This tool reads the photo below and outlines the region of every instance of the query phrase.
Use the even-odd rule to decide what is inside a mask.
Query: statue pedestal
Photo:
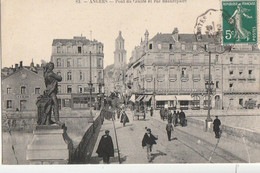
[[[67,164],[69,159],[69,152],[68,145],[65,141],[63,137],[64,133],[64,129],[61,127],[57,125],[37,125],[35,130],[33,132],[33,139],[31,143],[27,147],[26,159],[31,163],[29,164]]]

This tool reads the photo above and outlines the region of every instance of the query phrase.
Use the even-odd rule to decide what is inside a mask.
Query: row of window
[[[160,44],[157,44],[157,48],[161,50],[163,46],[164,49],[167,49],[172,50],[173,48],[173,44],[169,43],[171,44],[168,44],[166,47],[164,43],[164,45]],[[185,50],[186,49],[186,45],[184,44],[181,45],[181,50]],[[151,42],[149,45],[149,49],[152,50],[153,49],[153,45]],[[193,45],[192,50],[197,50],[197,45]]]
[[[66,76],[66,80],[69,81],[73,80],[72,77],[72,72],[67,72]],[[79,79],[80,81],[84,80],[84,77],[83,72],[80,71],[79,74]],[[98,73],[97,79],[101,79],[102,77],[102,73],[100,70]],[[61,73],[62,72],[57,72],[57,75],[62,76]]]
[[[90,88],[88,87],[84,87],[80,85],[78,85],[77,89],[77,93],[89,93],[90,92]],[[67,92],[65,93],[73,93],[72,86],[71,85],[67,85]],[[58,93],[62,93],[61,89],[61,85],[58,85]],[[96,91],[94,86],[93,88],[92,86],[92,92],[95,92]]]
[[[253,70],[248,70],[248,75],[252,75],[253,74]],[[239,71],[239,75],[242,75],[243,73],[243,69],[240,69]],[[231,75],[235,74],[234,73],[234,70],[230,70],[229,73]]]
[[[90,51],[91,50],[87,50],[87,49],[83,51],[83,47],[81,46],[77,46],[76,51],[77,52],[73,52],[72,46],[68,46],[66,50],[67,51],[63,51],[63,48],[61,46],[57,46],[57,52],[55,53],[76,53],[80,54],[85,53],[89,53]],[[101,46],[99,46],[97,50],[97,53],[102,53],[103,51],[103,47]]]
[[[27,94],[26,89],[25,85],[24,87],[23,85],[20,89],[20,94]],[[37,87],[36,89],[35,87],[34,94],[40,94],[40,88]],[[7,94],[11,94],[12,90],[11,86],[10,88],[9,86],[7,89]]]
[[[25,104],[27,104],[27,100],[20,100],[20,107],[20,111],[23,111],[27,109],[27,105]],[[6,109],[12,109],[13,107],[13,100],[7,100],[6,103]],[[18,108],[15,109],[19,110]]]
[[[66,65],[66,67],[73,67],[73,62],[72,58],[67,58]],[[77,67],[83,67],[83,62],[82,58],[78,58],[77,61]],[[57,58],[56,61],[56,66],[58,67],[62,67],[62,63],[61,60],[62,62],[61,58]],[[97,58],[97,67],[102,67],[103,65],[102,60],[101,58]]]

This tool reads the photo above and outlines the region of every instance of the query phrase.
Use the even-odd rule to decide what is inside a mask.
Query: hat
[[[110,132],[109,130],[105,130],[105,132],[106,134]]]

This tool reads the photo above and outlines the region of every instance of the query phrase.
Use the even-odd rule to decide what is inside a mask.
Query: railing
[[[153,76],[152,74],[146,74],[145,77],[146,79],[150,79],[154,77]]]
[[[249,75],[247,79],[250,80],[256,80],[256,77],[253,75]]]
[[[169,79],[177,79],[177,74],[169,74]]]
[[[194,79],[200,79],[200,74],[193,74],[192,77]]]
[[[181,78],[185,78],[186,79],[187,78],[188,80],[189,76],[188,74],[183,74],[185,75],[181,75]]]
[[[204,80],[209,80],[209,75],[208,74],[204,74]],[[210,75],[211,80],[213,80],[212,75]]]

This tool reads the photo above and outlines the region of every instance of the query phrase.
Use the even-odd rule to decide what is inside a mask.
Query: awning
[[[141,100],[145,97],[143,96],[144,95],[140,96],[136,99],[136,102],[142,101]]]
[[[135,102],[135,95],[134,94],[130,97],[129,101],[134,102]]]
[[[176,100],[176,96],[174,95],[156,95],[155,98],[156,101],[163,101]]]
[[[178,95],[176,96],[178,101],[188,101],[195,100],[189,95]]]
[[[152,96],[151,95],[147,95],[144,100],[145,102],[149,102],[151,100]]]

